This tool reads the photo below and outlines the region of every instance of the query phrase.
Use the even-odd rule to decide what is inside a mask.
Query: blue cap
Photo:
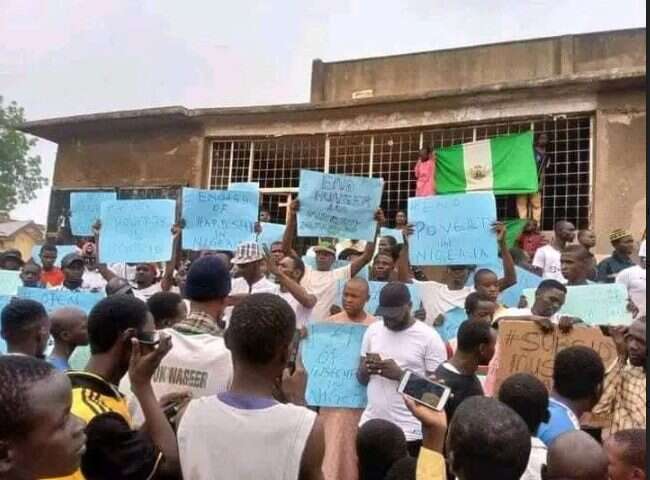
[[[187,274],[185,289],[185,295],[188,299],[200,302],[226,298],[229,294],[231,289],[231,280],[229,271],[223,261],[217,257],[213,256],[204,256],[193,262]]]

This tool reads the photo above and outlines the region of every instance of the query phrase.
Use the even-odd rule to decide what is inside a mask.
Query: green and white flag
[[[533,132],[501,136],[486,140],[462,144],[436,150],[436,193],[445,194],[479,191],[493,191],[495,195],[534,193],[538,191],[538,182],[537,169],[533,149]]]

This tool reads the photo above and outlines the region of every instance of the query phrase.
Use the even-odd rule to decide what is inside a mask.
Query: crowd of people
[[[409,237],[414,233],[403,211],[390,224],[403,232],[403,243],[379,233],[389,222],[378,209],[375,242],[321,239],[302,256],[295,250],[296,216],[301,204],[295,199],[290,205],[283,239],[268,246],[246,241],[231,251],[181,251],[182,223],[173,227],[174,254],[164,267],[151,263],[106,265],[98,262],[101,225],[95,225],[95,237],[59,261],[56,245],[43,245],[38,259],[24,260],[17,250],[0,254],[0,269],[19,271],[24,287],[106,294],[88,313],[69,306],[49,313],[35,300],[14,296],[1,312],[1,333],[8,351],[0,357],[0,478],[25,480],[49,478],[82,479],[232,479],[305,480],[518,479],[645,480],[646,364],[645,239],[634,262],[634,238],[622,229],[610,233],[613,255],[597,263],[594,256],[595,236],[588,229],[577,234],[571,222],[559,221],[548,243],[531,218],[513,248],[506,243],[506,227],[498,221],[494,226],[504,275],[470,265],[446,266],[442,283],[432,279],[430,270],[409,264]],[[597,283],[623,283],[634,319],[628,326],[602,326],[617,348],[617,359],[607,366],[589,346],[571,346],[558,351],[552,367],[552,389],[531,373],[516,373],[498,384],[500,323],[513,320],[533,322],[543,332],[589,328],[578,318],[560,314],[569,287]],[[308,326],[320,322],[365,325],[356,379],[368,389],[366,409],[308,406],[304,396],[309,375],[301,361],[300,344],[309,334]],[[397,392],[406,371],[435,380],[452,390],[448,401],[440,412]],[[517,283],[516,265],[542,277],[531,305],[523,297],[517,308],[508,308],[500,302],[500,294]],[[454,339],[443,340],[435,328],[446,322],[446,313],[458,307],[467,313]],[[431,151],[423,150],[418,166],[418,190],[433,191]],[[376,311],[368,311],[369,281],[384,282]],[[584,419],[592,415],[606,419],[601,429],[587,428]],[[413,299],[409,286],[418,290],[420,299]]]

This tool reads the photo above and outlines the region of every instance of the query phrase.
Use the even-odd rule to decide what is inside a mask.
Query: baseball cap
[[[318,251],[330,253],[333,255],[336,255],[336,246],[335,239],[321,238],[316,246],[312,247],[314,252],[320,252]]]
[[[237,265],[241,265],[256,262],[262,260],[264,257],[261,250],[259,245],[255,242],[244,242],[238,246],[236,250],[235,255],[231,261],[232,264]]]
[[[408,288],[404,283],[398,282],[390,282],[381,289],[379,300],[379,306],[376,311],[375,315],[379,316],[392,318],[402,314],[404,311],[404,306],[408,305],[411,301],[411,297]]]
[[[72,253],[65,255],[61,261],[61,267],[63,268],[67,267],[76,261],[80,262],[80,263],[84,264],[84,260],[82,256],[77,253]]]
[[[193,262],[187,274],[185,289],[185,295],[188,299],[196,301],[208,301],[227,297],[231,289],[231,280],[229,272],[224,262],[216,256],[204,256]]]
[[[19,261],[21,264],[25,264],[22,258],[22,255],[20,251],[16,249],[10,249],[0,254],[0,261],[6,260],[7,259],[12,258]]]

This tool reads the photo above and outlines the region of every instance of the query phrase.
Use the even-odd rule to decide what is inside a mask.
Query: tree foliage
[[[11,102],[4,107],[2,95],[0,97],[0,211],[10,211],[20,203],[25,203],[35,198],[37,189],[47,185],[47,179],[41,175],[41,159],[39,155],[30,156],[30,150],[37,142],[36,138],[31,138],[16,129],[24,120],[24,110],[15,102]]]

